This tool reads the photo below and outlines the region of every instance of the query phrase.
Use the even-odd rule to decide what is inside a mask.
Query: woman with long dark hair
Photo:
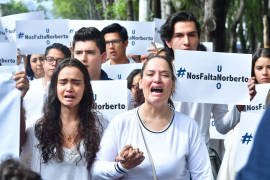
[[[45,103],[43,111],[43,116],[35,125],[35,127],[28,130],[27,141],[24,148],[24,155],[30,150],[32,156],[30,163],[31,167],[34,171],[39,172],[44,180],[57,179],[65,180],[70,179],[78,179],[83,180],[90,179],[90,169],[95,158],[98,150],[102,128],[101,124],[95,113],[93,93],[87,69],[79,60],[69,58],[62,61],[56,68],[53,74],[50,85],[48,98]]]

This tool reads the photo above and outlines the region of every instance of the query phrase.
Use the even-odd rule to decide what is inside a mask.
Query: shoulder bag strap
[[[157,180],[156,172],[153,160],[150,152],[145,139],[141,126],[139,120],[140,122],[139,118],[138,109],[137,110],[137,122],[142,136],[146,150],[147,150],[147,152],[151,165],[153,175],[153,179],[156,180]]]

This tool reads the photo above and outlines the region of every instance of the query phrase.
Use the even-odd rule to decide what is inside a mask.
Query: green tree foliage
[[[106,17],[108,18],[106,19],[113,19],[122,20],[126,20],[127,18],[127,4],[126,0],[121,0],[114,2],[114,3],[106,8],[105,12],[103,12],[103,18]],[[138,0],[132,0],[133,2],[133,7],[135,14],[135,19],[138,20],[139,2]],[[102,6],[102,2],[101,2],[97,5],[100,7]]]
[[[263,13],[264,1],[258,0],[246,0],[246,4],[243,16],[239,24],[238,23],[237,34],[237,38],[238,42],[240,42],[242,47],[242,51],[245,52],[253,53],[258,47],[262,47],[263,45],[263,22],[262,24]],[[239,7],[239,0],[234,0],[236,1],[231,1],[228,12],[227,19],[227,26],[229,27],[234,17],[238,7]],[[228,30],[227,36],[229,37],[230,36],[230,32]]]
[[[106,13],[107,14],[107,18],[110,19],[114,19],[125,20],[127,18],[126,15],[126,0],[119,0],[119,2],[115,2],[110,6],[108,6],[104,13]]]
[[[93,0],[52,0],[54,5],[53,12],[56,17],[59,17],[71,19],[90,19],[90,9],[93,8],[98,12],[101,19],[108,19],[127,20],[127,0],[106,0],[111,3],[105,7],[103,1]],[[242,17],[238,25],[236,30],[237,34],[237,42],[240,42],[242,46],[244,52],[253,52],[257,48],[262,46],[263,42],[263,28],[262,19],[264,6],[264,1],[260,0],[246,0],[246,4],[244,12]],[[193,12],[198,17],[199,21],[202,26],[202,33],[201,37],[204,37],[204,27],[203,23],[204,15],[204,6],[205,0],[171,0],[170,2],[172,9],[172,13],[176,11],[183,10],[189,10]],[[227,44],[226,50],[228,50],[230,45],[229,40],[230,35],[229,29],[235,17],[235,14],[239,8],[239,4],[240,0],[228,0],[230,3],[228,8],[226,21],[225,25],[226,29],[226,42],[222,42]],[[135,16],[134,20],[138,20],[139,8],[139,0],[132,0],[133,4],[133,8]],[[37,2],[48,1],[46,0],[34,0]],[[152,2],[154,0],[148,0]],[[153,18],[156,16],[153,14]]]
[[[262,22],[263,14],[263,8],[262,10],[263,5],[263,1],[259,0],[247,0],[247,5],[243,19],[243,20],[245,27],[244,33],[247,45],[247,49],[248,48],[250,52],[254,52],[257,47],[258,49],[258,46],[263,45],[263,26]]]
[[[55,17],[59,17],[71,19],[89,19],[89,11],[88,0],[53,0],[53,9],[52,11]]]
[[[103,10],[103,6],[101,1],[94,1],[96,5],[92,3],[93,1],[89,0],[53,0],[53,8],[52,12],[56,18],[57,17],[58,17],[70,19],[89,19],[91,18],[90,14],[91,8],[92,8],[96,9],[98,13],[99,12],[102,19],[106,19],[104,18],[107,17],[107,19],[111,19],[126,20],[127,16],[126,7],[126,0],[120,0],[116,1],[111,5],[110,5]],[[138,19],[138,8],[139,4],[138,0],[133,0],[133,5],[134,11],[136,15],[136,19]],[[37,2],[41,2],[45,0],[36,0]],[[91,6],[95,6],[96,7],[91,7]]]
[[[21,2],[22,1],[16,2],[13,0],[12,0],[10,1],[6,4],[2,5],[2,10],[3,14],[1,15],[5,16],[9,15],[22,13],[29,12],[29,10],[26,6],[26,5]]]

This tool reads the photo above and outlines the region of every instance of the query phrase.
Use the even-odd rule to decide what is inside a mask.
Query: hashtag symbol
[[[22,39],[24,35],[25,34],[21,32],[18,34],[18,38],[21,39]]]
[[[246,141],[246,145],[247,144],[251,141],[253,137],[251,133],[249,136],[247,132],[243,137],[242,135],[242,141],[241,139],[243,145]]]
[[[183,69],[182,66],[177,72],[177,76],[180,77],[180,76],[183,77],[184,76],[186,71],[184,67]]]

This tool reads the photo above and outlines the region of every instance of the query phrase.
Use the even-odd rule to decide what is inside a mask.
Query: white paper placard
[[[126,21],[122,21],[118,23],[127,28],[129,39],[128,37],[129,43],[126,52],[126,54],[133,54],[137,55],[148,54],[147,49],[151,47],[152,47],[151,41],[152,43],[154,40],[154,22],[146,22]]]
[[[1,48],[0,55],[0,64],[3,65],[16,65],[17,60],[16,51],[17,51],[16,48],[16,44],[13,42],[0,42],[0,50]]]
[[[251,150],[253,145],[255,135],[262,116],[263,115],[258,113],[242,112],[241,115],[240,124],[239,141],[237,152],[236,160],[235,165],[235,169],[237,173],[244,165],[245,165],[247,161]]]
[[[118,23],[127,29],[128,37],[128,42],[129,40],[128,46],[126,50],[126,54],[133,55],[137,55],[148,54],[147,49],[152,47],[151,41],[152,43],[154,40],[154,26],[155,28],[154,22],[149,22],[129,21],[119,21],[111,20],[107,20],[103,22],[107,25],[106,26],[111,24],[114,23]]]
[[[251,54],[222,53],[197,51],[190,51],[176,50],[175,53],[175,62],[174,60],[177,80],[175,93],[174,97],[175,101],[204,103],[225,104],[249,104],[249,93],[247,83],[251,73]]]
[[[40,20],[44,19],[44,12],[42,11],[38,11],[34,12],[24,13],[12,15],[6,16],[0,18],[0,41],[15,41],[16,39],[16,21],[19,20]]]
[[[117,23],[126,28],[127,29],[128,37],[128,42],[129,40],[128,46],[126,50],[126,54],[135,55],[148,54],[147,49],[153,46],[151,44],[154,40],[154,26],[155,28],[154,22],[147,22],[131,21],[127,21],[105,20],[70,20],[69,24],[69,31],[71,36],[70,39],[72,41],[75,31],[76,31],[83,27],[95,27],[101,31],[103,28],[113,23]]]
[[[142,63],[130,63],[128,64],[123,64],[107,66],[103,66],[102,69],[107,73],[109,78],[117,80],[125,80],[131,72],[135,69],[142,69]]]
[[[92,88],[94,93],[94,98],[97,105],[97,110],[102,113],[102,114],[109,122],[116,115],[120,113],[124,112],[128,110],[128,104],[127,106],[128,101],[127,82],[126,80],[109,80],[103,81],[105,80],[101,81],[91,81]]]
[[[44,54],[46,47],[53,44],[54,43],[61,43],[67,46],[69,46],[69,41],[68,20],[30,20],[26,21],[17,21],[16,23],[17,33],[16,31],[17,42],[17,46],[20,50],[22,55],[23,54]]]
[[[0,69],[0,106],[0,135],[1,139],[0,148],[0,159],[4,158],[6,155],[10,155],[14,157],[19,157],[20,123],[20,91],[15,88],[15,84],[16,82],[12,79],[15,72],[17,68],[16,66],[1,66]]]
[[[73,37],[76,31],[77,31],[83,27],[94,27],[98,29],[100,32],[106,25],[110,25],[108,24],[103,20],[69,20],[69,34],[71,43],[73,41]]]
[[[161,40],[160,33],[160,29],[162,25],[166,22],[166,20],[157,18],[154,18],[155,28],[155,40],[153,40],[157,43],[163,44],[163,41]]]
[[[245,108],[247,112],[259,113],[259,114],[263,113],[265,109],[265,105],[266,97],[270,88],[270,84],[268,83],[266,84],[256,84],[256,92],[257,92],[255,96],[249,105],[246,105]]]
[[[213,43],[211,42],[201,42],[206,48],[208,52],[213,52]]]

